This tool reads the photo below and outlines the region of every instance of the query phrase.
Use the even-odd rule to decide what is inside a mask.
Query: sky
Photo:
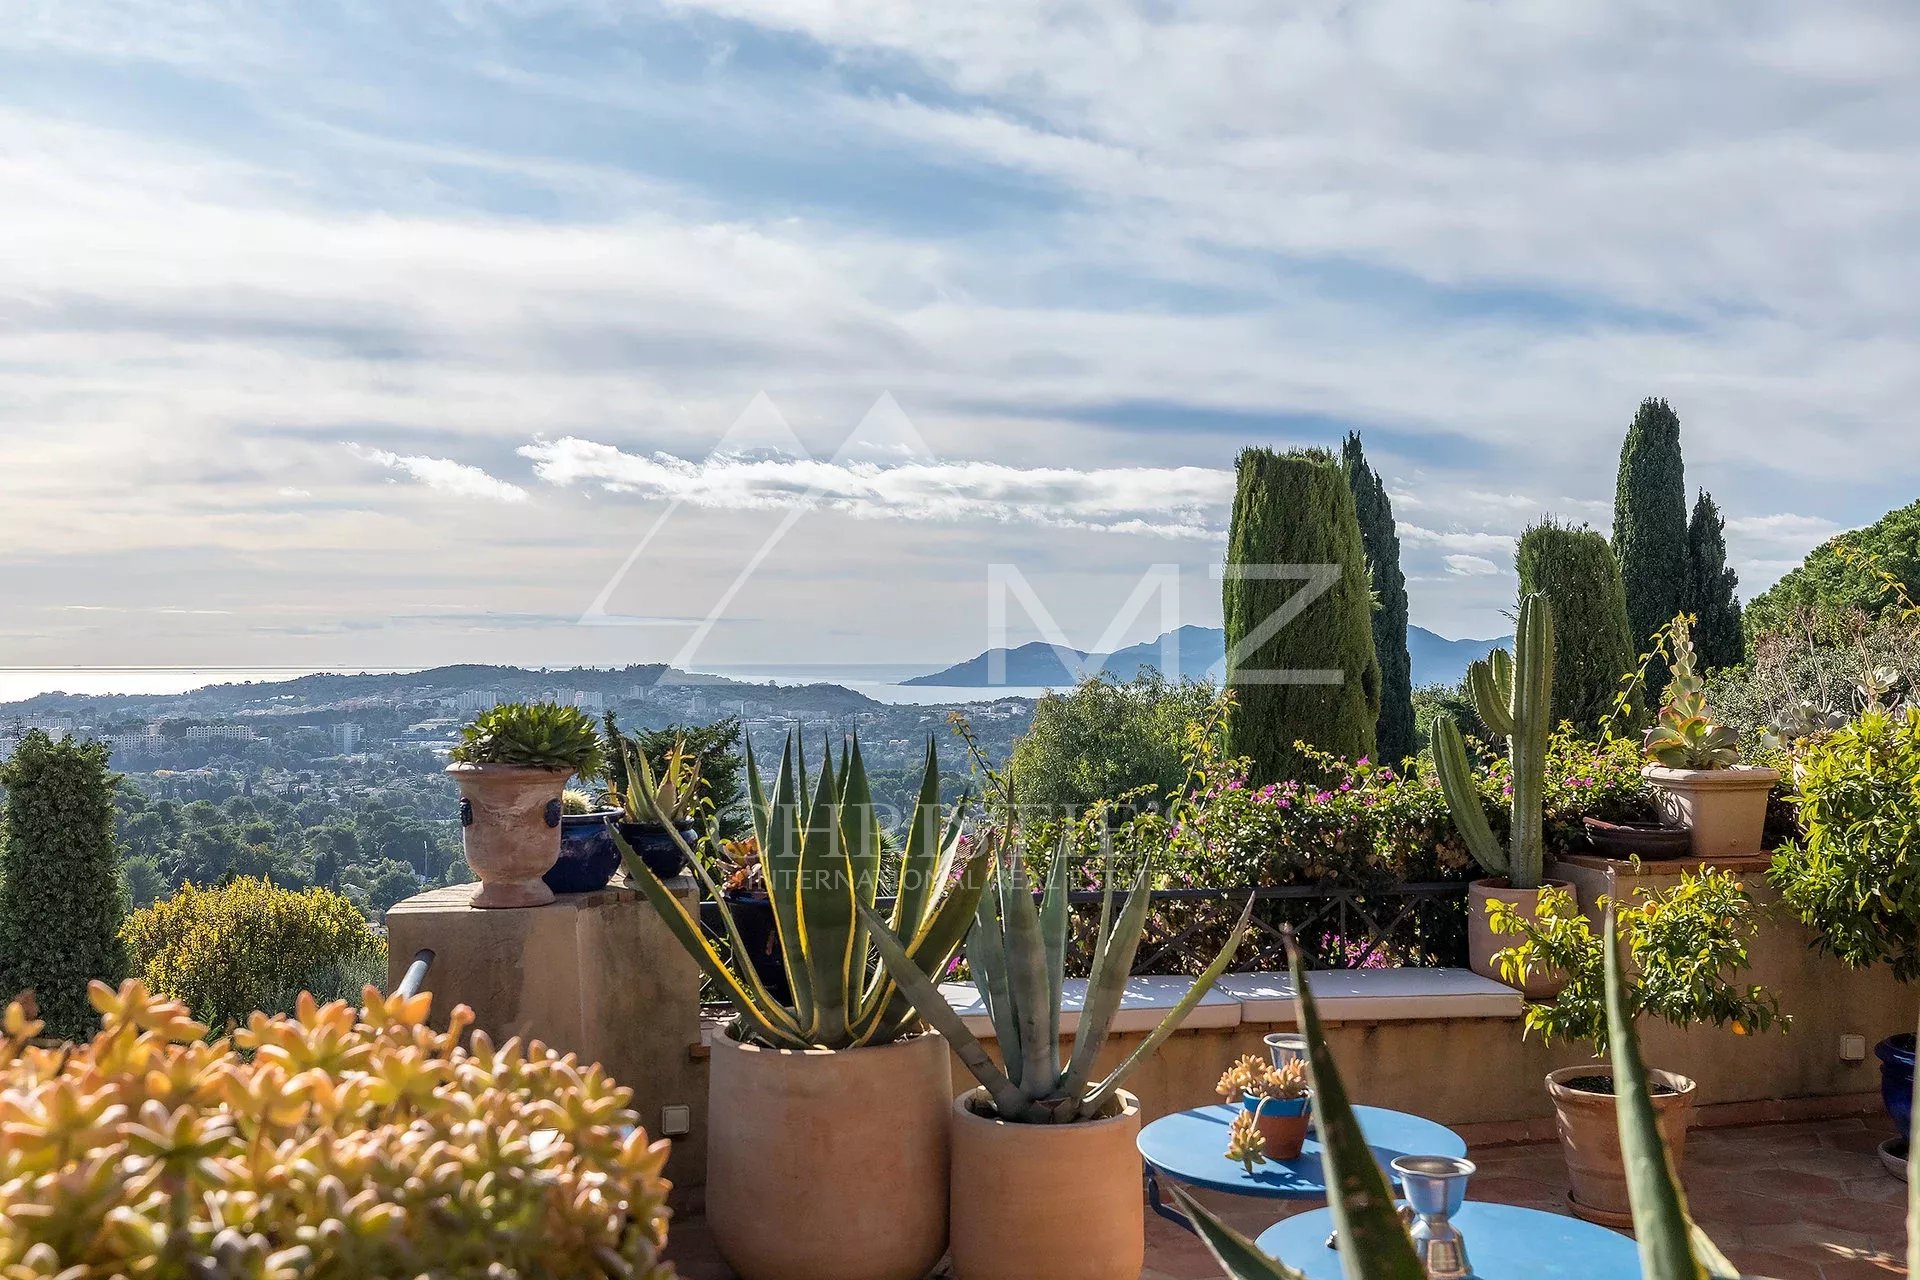
[[[1356,430],[1394,499],[1414,621],[1455,638],[1507,631],[1514,536],[1543,515],[1609,528],[1618,443],[1642,396],[1666,396],[1682,418],[1688,482],[1720,502],[1744,594],[1764,588],[1822,539],[1912,500],[1920,483],[1912,406],[1920,401],[1920,13],[1906,0],[1630,2],[1397,0],[1253,4],[916,3],[911,0],[366,0],[13,0],[0,40],[0,665],[400,667],[475,660],[528,664],[945,662],[1040,635],[1093,649],[1150,637],[1170,622],[1215,624],[1233,459],[1245,445],[1332,446]]]

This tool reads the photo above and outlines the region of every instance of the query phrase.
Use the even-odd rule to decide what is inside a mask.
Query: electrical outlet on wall
[[[679,1137],[687,1135],[691,1128],[691,1108],[686,1105],[667,1105],[662,1107],[661,1115],[660,1136],[671,1137]]]
[[[1861,1034],[1843,1034],[1840,1038],[1840,1060],[1847,1063],[1859,1063],[1864,1061],[1866,1056],[1866,1038]]]

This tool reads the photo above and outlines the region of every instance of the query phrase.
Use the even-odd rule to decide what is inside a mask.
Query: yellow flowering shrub
[[[349,899],[322,886],[298,891],[282,888],[263,878],[241,877],[221,886],[202,888],[189,883],[169,897],[131,914],[120,931],[132,962],[131,970],[153,993],[185,1002],[193,1016],[217,1028],[245,1021],[255,1011],[286,1012],[303,989],[323,1000],[355,997],[365,983],[386,981],[386,944]]]
[[[631,1094],[594,1066],[515,1039],[497,1046],[481,1031],[459,1044],[472,1015],[456,1007],[446,1033],[427,1027],[428,995],[383,997],[368,987],[361,1010],[304,996],[291,1016],[256,1015],[229,1038],[213,1039],[179,1002],[157,999],[136,979],[116,991],[95,981],[89,995],[103,1022],[90,1044],[52,1048],[33,1045],[41,1027],[18,1002],[8,1007],[0,1034],[0,1280],[213,1277],[259,1280],[382,1277],[613,1277],[666,1280],[665,1141],[649,1142],[630,1106]]]

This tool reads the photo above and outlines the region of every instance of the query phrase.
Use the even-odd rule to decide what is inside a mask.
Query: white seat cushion
[[[1111,1028],[1116,1032],[1146,1032],[1156,1028],[1192,986],[1190,977],[1149,975],[1129,978]],[[1188,1013],[1181,1026],[1188,1029],[1233,1027],[1242,1021],[1241,1002],[1216,986]],[[984,1002],[972,983],[943,983],[940,990],[976,1037],[989,1038],[995,1033]],[[1068,1034],[1076,1032],[1088,982],[1083,979],[1067,979],[1063,985],[1061,1032]]]
[[[1322,1017],[1330,1021],[1406,1021],[1460,1018],[1516,1018],[1522,1015],[1523,999],[1517,990],[1464,969],[1411,967],[1346,970],[1315,970],[1307,975]],[[1290,975],[1283,973],[1242,973],[1223,976],[1215,989],[1239,1000],[1244,1022],[1298,1022],[1298,1009]]]

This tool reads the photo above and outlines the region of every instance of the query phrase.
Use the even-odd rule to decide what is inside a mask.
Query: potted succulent
[[[1545,893],[1569,890],[1567,882],[1544,880],[1544,795],[1551,716],[1555,640],[1551,608],[1540,593],[1530,593],[1521,601],[1513,653],[1498,649],[1470,666],[1467,683],[1474,709],[1489,729],[1507,739],[1511,779],[1511,833],[1505,844],[1492,832],[1459,726],[1450,715],[1439,716],[1433,727],[1434,766],[1451,818],[1473,858],[1488,875],[1469,884],[1469,967],[1480,975],[1508,981],[1494,960],[1498,945],[1490,925],[1490,911],[1496,902],[1516,911],[1536,912]],[[1550,998],[1563,978],[1543,965],[1527,972],[1522,990],[1529,998]]]
[[[994,887],[981,899],[964,954],[990,1016],[1000,1055],[998,1064],[939,992],[936,975],[914,961],[905,938],[864,904],[859,909],[888,972],[979,1083],[952,1102],[951,1252],[956,1280],[1099,1280],[1140,1274],[1144,1258],[1144,1222],[1137,1141],[1140,1124],[1138,1099],[1121,1087],[1188,1015],[1232,962],[1252,911],[1252,895],[1225,946],[1158,1026],[1113,1069],[1101,1076],[1094,1068],[1120,1007],[1151,901],[1152,859],[1143,855],[1124,904],[1114,913],[1113,877],[1107,877],[1088,984],[1069,1060],[1061,1061],[1061,1010],[1069,923],[1068,873],[1076,847],[1070,828],[1051,849],[1043,894],[1037,904],[1028,872],[1029,851],[1007,779],[985,766],[974,746],[976,759],[1006,807],[1002,818],[978,838],[981,859],[995,868]],[[1113,828],[1106,810],[1097,808],[1083,819],[1082,835],[1102,832],[1145,853],[1173,826],[1196,819],[1196,790],[1184,785],[1174,793],[1166,816],[1144,811]]]
[[[563,791],[559,858],[542,879],[556,894],[593,892],[606,887],[619,865],[619,852],[613,840],[613,823],[621,811],[616,808],[600,805],[589,793],[572,788]]]
[[[1619,946],[1610,920],[1606,926],[1604,1001],[1611,1042],[1612,1076],[1621,1083],[1613,1140],[1624,1157],[1632,1225],[1642,1274],[1647,1280],[1741,1280],[1741,1273],[1691,1219],[1671,1149],[1665,1142],[1634,1025]],[[1337,1267],[1348,1280],[1419,1280],[1428,1274],[1413,1235],[1360,1129],[1330,1051],[1310,989],[1304,981],[1294,954],[1294,990],[1301,992],[1301,1015],[1309,1045],[1312,1082],[1318,1097],[1328,1187],[1338,1189],[1327,1209],[1341,1256]],[[1269,1256],[1176,1184],[1170,1191],[1228,1280],[1302,1280],[1302,1273]],[[1920,1217],[1920,1180],[1909,1191],[1909,1218]],[[1296,1256],[1299,1264],[1332,1270],[1323,1263]]]
[[[789,1000],[791,994],[779,946],[777,928],[756,836],[750,835],[737,839],[719,840],[719,897],[724,900],[745,946],[747,957],[770,993],[779,1001]],[[719,917],[717,904],[711,904],[711,920],[703,907],[703,920],[718,931]]]
[[[1748,944],[1756,930],[1751,901],[1732,874],[1704,867],[1667,890],[1637,889],[1633,902],[1619,907],[1603,896],[1599,903],[1618,924],[1631,963],[1623,994],[1629,1017],[1649,1015],[1679,1027],[1708,1023],[1746,1034],[1788,1024],[1771,992],[1734,980],[1748,966]],[[1596,1059],[1607,1052],[1610,1029],[1606,998],[1606,945],[1567,891],[1546,894],[1536,914],[1496,903],[1491,920],[1496,931],[1519,939],[1500,953],[1501,964],[1522,970],[1545,965],[1567,977],[1553,1002],[1530,1002],[1525,1009],[1525,1029],[1550,1042],[1563,1038],[1590,1044]],[[1611,1067],[1598,1063],[1559,1068],[1546,1076],[1572,1184],[1569,1200],[1578,1215],[1609,1225],[1622,1225],[1627,1210],[1626,1179],[1616,1138],[1616,1089]],[[1682,1156],[1695,1082],[1676,1073],[1656,1070],[1650,1076],[1654,1106],[1676,1167]]]
[[[926,1028],[897,981],[897,967],[881,968],[871,927],[884,863],[897,890],[883,923],[905,939],[904,967],[930,982],[951,964],[974,917],[990,872],[983,860],[961,860],[962,806],[942,815],[937,757],[930,741],[918,797],[896,854],[882,836],[857,739],[851,742],[837,771],[829,757],[811,784],[790,739],[770,797],[751,768],[748,802],[789,996],[778,999],[761,979],[725,894],[679,828],[664,823],[682,858],[713,899],[732,960],[723,960],[698,921],[617,831],[627,873],[735,1012],[734,1023],[712,1037],[706,1204],[717,1250],[742,1280],[918,1280],[939,1261],[947,1243],[948,1111],[953,1096],[948,1042]],[[635,760],[634,792],[657,819],[672,812],[644,755]]]
[[[532,907],[552,902],[555,894],[542,879],[559,858],[563,791],[570,776],[597,774],[604,760],[593,722],[577,708],[546,704],[504,704],[481,712],[463,731],[446,770],[460,791],[464,855],[480,886],[471,903],[478,908]]]
[[[1738,731],[1712,721],[1701,676],[1697,673],[1688,615],[1677,615],[1666,627],[1672,673],[1664,704],[1643,742],[1648,761],[1642,772],[1656,789],[1663,818],[1671,824],[1691,830],[1691,853],[1697,857],[1757,854],[1762,850],[1769,794],[1781,775],[1773,769],[1741,764]]]
[[[609,797],[622,814],[616,821],[620,835],[654,874],[664,881],[682,874],[685,852],[700,839],[698,823],[704,806],[700,757],[686,748],[684,738],[676,737],[657,770],[653,769],[639,740],[620,733],[610,711],[605,718],[610,766],[608,771]],[[639,787],[642,769],[650,771],[654,789],[650,802]]]
[[[1794,768],[1797,808],[1804,835],[1775,851],[1768,878],[1781,894],[1783,904],[1814,932],[1814,944],[1852,968],[1886,964],[1898,980],[1911,983],[1920,973],[1920,817],[1920,707],[1895,712],[1872,708],[1825,738],[1805,745]],[[1910,1031],[1886,1038],[1875,1049],[1882,1066],[1883,1095],[1904,1143],[1909,1129],[1916,1042]]]
[[[1304,1063],[1296,1059],[1279,1066],[1256,1055],[1244,1055],[1224,1072],[1215,1089],[1218,1095],[1243,1106],[1243,1118],[1261,1137],[1260,1151],[1266,1157],[1283,1162],[1300,1156],[1311,1119],[1311,1096]]]

